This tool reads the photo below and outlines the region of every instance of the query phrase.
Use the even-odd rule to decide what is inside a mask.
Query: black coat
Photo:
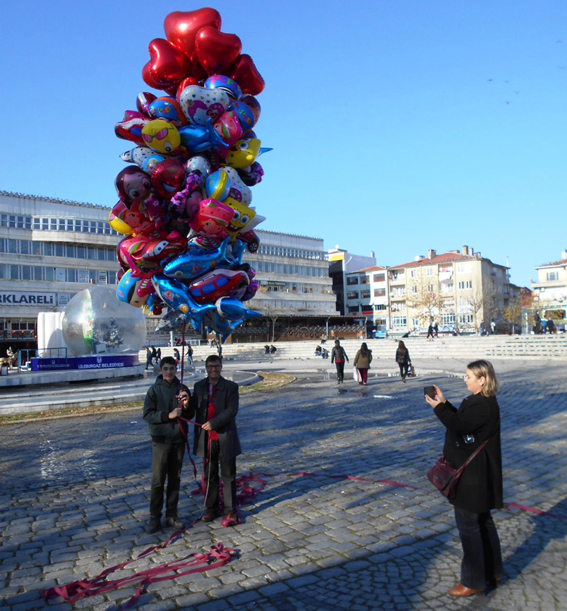
[[[167,382],[160,373],[153,385],[149,388],[144,401],[143,418],[148,425],[149,432],[153,440],[160,443],[184,443],[187,432],[187,425],[181,421],[169,418],[169,413],[179,406],[177,397],[182,388],[179,378],[175,377],[172,382]],[[188,410],[182,410],[182,417],[188,419]],[[183,425],[183,432],[179,427]]]
[[[221,377],[213,395],[216,416],[210,421],[212,429],[218,433],[221,458],[225,461],[241,454],[241,448],[235,419],[239,408],[238,384]],[[209,397],[209,388],[208,377],[194,384],[194,391],[191,397],[189,408],[190,417],[195,416],[195,421],[200,424],[207,422],[207,416]],[[201,427],[194,426],[194,446],[193,451],[196,456],[204,457],[206,452],[207,434]]]
[[[445,457],[454,469],[459,468],[482,442],[489,438],[488,443],[464,470],[457,486],[456,497],[451,503],[460,508],[477,513],[484,513],[503,506],[501,445],[500,436],[500,420],[499,407],[495,397],[486,397],[480,393],[465,398],[458,410],[448,402],[440,404],[434,410],[436,415],[446,428],[445,442],[443,450]],[[465,443],[465,435],[474,435],[474,443]]]

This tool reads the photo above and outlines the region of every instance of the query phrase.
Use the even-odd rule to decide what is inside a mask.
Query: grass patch
[[[276,390],[293,382],[296,378],[289,374],[269,372],[260,372],[258,374],[262,379],[261,381],[253,385],[242,387],[240,389],[240,394],[247,394],[255,392],[270,392]]]
[[[0,416],[0,426],[46,420],[116,413],[126,411],[139,411],[141,416],[143,406],[143,402],[136,402],[132,403],[77,408],[68,408],[6,415]],[[258,372],[258,375],[262,377],[262,380],[256,384],[240,388],[240,394],[243,395],[255,392],[271,392],[293,382],[296,378],[288,374],[268,372]]]

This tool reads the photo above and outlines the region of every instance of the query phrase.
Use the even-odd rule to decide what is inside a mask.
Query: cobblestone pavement
[[[438,383],[455,403],[467,394],[461,378],[428,375],[403,383],[397,378],[372,378],[365,389],[349,379],[342,387],[322,374],[299,374],[297,382],[274,394],[244,394],[238,419],[244,453],[238,462],[239,473],[274,473],[254,503],[241,509],[243,524],[223,529],[218,522],[197,524],[174,543],[134,564],[140,570],[195,552],[202,552],[218,541],[237,550],[239,556],[220,569],[149,585],[136,605],[145,610],[194,609],[200,611],[257,609],[261,611],[407,609],[547,610],[567,609],[567,439],[567,385],[563,364],[518,366],[509,365],[500,372],[505,488],[505,500],[554,514],[545,516],[511,508],[494,512],[503,547],[506,577],[499,589],[467,599],[453,599],[445,592],[459,581],[460,548],[450,505],[426,481],[426,474],[441,452],[444,430],[422,399],[423,384]],[[146,427],[138,411],[109,415],[47,421],[0,427],[0,588],[0,608],[12,611],[39,609],[117,609],[135,593],[133,587],[81,600],[72,606],[57,598],[44,603],[39,594],[46,588],[97,575],[102,569],[129,559],[168,537],[167,531],[147,535],[151,449]],[[194,486],[188,460],[184,469],[180,516],[188,522],[200,515],[200,500],[189,493]],[[422,490],[331,477],[341,475],[409,484]],[[316,477],[290,475],[303,471],[320,475]]]

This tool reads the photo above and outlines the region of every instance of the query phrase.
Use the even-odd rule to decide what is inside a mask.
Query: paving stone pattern
[[[467,394],[461,378],[429,375],[402,384],[398,378],[372,378],[365,389],[349,379],[341,387],[328,375],[299,373],[297,382],[273,394],[253,393],[243,396],[238,422],[244,453],[238,462],[239,473],[272,473],[254,504],[241,508],[243,523],[235,528],[222,528],[218,520],[210,524],[199,523],[176,542],[133,565],[141,570],[196,552],[202,552],[218,541],[238,551],[238,557],[220,569],[149,585],[136,605],[145,610],[194,609],[199,611],[248,610],[278,611],[460,609],[552,611],[567,608],[566,560],[567,508],[567,385],[563,364],[520,366],[509,366],[500,375],[505,487],[505,500],[543,510],[560,517],[543,516],[508,508],[494,513],[503,548],[506,575],[499,589],[467,599],[452,599],[446,590],[459,582],[461,552],[451,507],[427,482],[426,474],[441,452],[444,430],[422,398],[423,384],[438,383],[455,404]],[[150,536],[145,532],[148,516],[151,446],[145,424],[137,411],[110,415],[45,421],[0,427],[0,608],[12,611],[39,609],[117,609],[133,595],[135,587],[77,601],[73,606],[57,599],[44,603],[39,594],[46,588],[97,575],[102,569],[130,559],[170,535],[166,530]],[[194,486],[188,460],[184,467],[180,517],[188,523],[200,515],[201,501],[190,494]],[[422,489],[418,490],[333,477],[339,475],[405,483]],[[291,475],[301,472],[316,473],[318,477]]]

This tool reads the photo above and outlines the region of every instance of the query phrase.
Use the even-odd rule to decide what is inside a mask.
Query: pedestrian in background
[[[408,367],[410,363],[410,357],[409,352],[405,345],[403,341],[400,340],[396,352],[395,359],[398,364],[400,370],[400,374],[401,378],[404,383],[408,374]]]
[[[372,351],[368,348],[365,342],[361,344],[361,348],[356,353],[354,361],[354,365],[357,369],[359,373],[359,384],[367,385],[367,379],[368,369],[370,368],[370,364],[372,360]]]
[[[334,363],[336,367],[338,385],[344,383],[344,371],[345,361],[349,361],[348,357],[345,351],[341,345],[339,340],[337,339],[331,353],[331,363]]]
[[[502,579],[502,562],[500,542],[490,511],[503,507],[502,472],[499,407],[496,398],[498,384],[492,364],[484,359],[468,364],[464,381],[471,395],[464,399],[458,409],[446,400],[441,390],[436,385],[434,398],[425,394],[425,400],[434,410],[435,414],[446,429],[443,453],[445,458],[454,469],[460,468],[481,444],[487,441],[486,445],[463,471],[456,488],[456,495],[452,502],[463,551],[460,583],[448,591],[451,596],[464,597],[485,592],[486,582],[495,587]]]
[[[426,339],[429,341],[433,341],[434,337],[434,330],[432,322],[431,321],[428,327],[427,335]]]

